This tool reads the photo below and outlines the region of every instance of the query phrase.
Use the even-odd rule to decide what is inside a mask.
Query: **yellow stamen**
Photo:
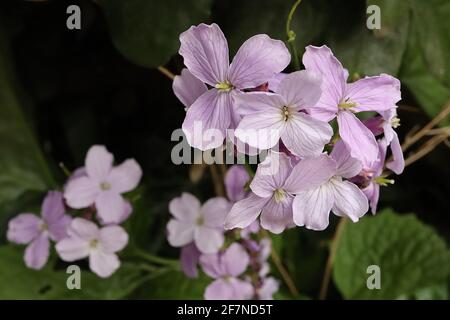
[[[287,193],[282,189],[279,188],[275,190],[273,194],[273,197],[276,203],[279,203],[285,200]]]
[[[374,182],[382,186],[388,186],[388,184],[394,184],[395,181],[392,179],[388,179],[384,177],[376,177],[374,180]]]
[[[393,117],[390,123],[392,128],[394,128],[394,129],[400,126],[400,117],[399,119],[396,115],[395,117]]]
[[[288,121],[292,116],[288,106],[283,106],[282,110],[282,114],[284,121]]]
[[[218,83],[215,85],[215,88],[221,91],[229,91],[233,89],[235,87],[232,84],[227,81],[226,82]]]
[[[107,182],[103,182],[100,184],[100,188],[104,191],[110,190],[111,188],[111,184]]]

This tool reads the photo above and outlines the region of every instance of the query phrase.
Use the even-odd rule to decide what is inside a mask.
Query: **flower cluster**
[[[225,232],[223,227],[225,218],[233,203],[247,197],[246,186],[250,178],[242,166],[235,165],[228,170],[225,180],[228,200],[222,197],[211,198],[202,205],[192,194],[184,193],[179,197],[172,200],[169,205],[169,210],[173,217],[167,225],[169,243],[175,247],[181,247],[181,264],[183,272],[189,277],[194,278],[198,276],[197,266],[201,265],[203,272],[215,280],[205,289],[205,299],[272,299],[272,295],[278,290],[278,282],[273,278],[268,276],[270,269],[267,261],[271,248],[271,240],[261,231],[258,222],[253,223],[239,233],[231,231]]]
[[[87,154],[84,167],[78,169],[71,175],[64,188],[64,192],[50,191],[45,198],[41,210],[41,218],[32,213],[23,213],[14,218],[9,222],[7,236],[9,241],[19,244],[28,244],[24,257],[27,267],[40,270],[47,262],[50,250],[50,239],[56,242],[56,251],[61,259],[68,262],[83,259],[88,257],[90,269],[101,277],[108,277],[121,265],[116,253],[124,248],[128,242],[128,233],[119,225],[129,217],[132,211],[132,205],[121,196],[137,187],[142,175],[142,170],[135,160],[130,159],[117,166],[113,166],[114,156],[107,151],[105,147],[96,145],[91,147]]]
[[[195,275],[198,260],[206,274],[216,279],[204,293],[207,298],[235,298],[258,297],[254,292],[276,291],[272,278],[262,282],[256,291],[236,277],[251,268],[252,244],[246,244],[245,235],[254,225],[278,234],[287,228],[302,226],[314,230],[322,230],[328,227],[330,212],[356,222],[370,209],[376,213],[380,187],[393,182],[385,175],[388,169],[397,174],[403,173],[404,161],[398,137],[394,129],[400,124],[396,114],[397,104],[401,100],[400,81],[387,74],[362,78],[348,83],[349,74],[327,46],[308,46],[303,56],[304,70],[282,73],[290,62],[290,54],[284,43],[264,35],[257,35],[245,41],[230,64],[226,39],[217,25],[200,24],[189,29],[180,35],[181,46],[179,52],[186,67],[173,81],[173,91],[186,108],[186,115],[182,128],[190,145],[201,150],[208,150],[222,146],[225,138],[232,140],[238,153],[255,154],[248,150],[267,151],[267,156],[258,166],[254,177],[250,178],[242,168],[233,167],[227,172],[249,191],[236,197],[236,191],[227,185],[229,204],[222,198],[209,199],[202,207],[192,195],[185,194],[171,202],[170,211],[175,218],[168,223],[169,242],[175,246],[183,246],[182,257],[187,275]],[[228,234],[239,234],[237,243]],[[392,160],[386,161],[389,146]],[[253,248],[261,251],[261,242]],[[357,117],[364,114],[364,121]]]

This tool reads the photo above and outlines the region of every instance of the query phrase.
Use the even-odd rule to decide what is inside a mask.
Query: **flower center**
[[[273,197],[276,203],[280,203],[280,202],[284,201],[287,195],[287,194],[283,189],[279,188],[275,190],[273,194]]]
[[[400,126],[400,119],[396,116],[394,117],[393,117],[390,123],[392,128],[394,128],[394,129]]]
[[[48,224],[46,223],[41,223],[38,227],[39,232],[43,232],[47,230],[48,230]]]
[[[378,177],[375,177],[377,178],[373,179],[374,182],[382,186],[388,186],[388,184],[394,184],[395,181],[392,179],[388,179],[384,177],[380,177],[382,176]]]
[[[204,224],[204,220],[203,216],[199,216],[196,220],[196,225],[198,226],[202,226]]]
[[[230,82],[226,81],[225,82],[217,83],[214,87],[220,91],[224,91],[227,92],[233,89],[234,87]]]
[[[95,249],[97,248],[99,244],[99,240],[97,239],[92,239],[89,244],[89,246],[91,249]]]
[[[283,106],[282,110],[281,111],[281,112],[283,119],[285,122],[289,120],[292,116],[291,112],[288,106]]]
[[[100,185],[101,190],[106,191],[110,190],[111,188],[111,184],[107,182],[102,182]]]
[[[346,100],[341,101],[338,105],[339,108],[342,109],[351,109],[356,106],[357,106],[357,103],[356,103],[349,101],[349,98],[344,99]]]

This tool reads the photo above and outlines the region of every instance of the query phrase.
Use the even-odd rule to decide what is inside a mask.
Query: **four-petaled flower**
[[[182,83],[175,85],[177,94],[185,105],[189,105],[182,128],[190,145],[203,150],[216,148],[222,144],[226,134],[226,128],[236,128],[241,116],[236,109],[235,98],[243,89],[256,87],[268,81],[274,74],[282,71],[290,63],[290,55],[285,45],[282,41],[272,39],[264,34],[256,35],[245,41],[230,64],[229,59],[228,45],[224,35],[219,27],[215,24],[208,25],[202,24],[191,27],[180,35],[181,44],[179,52],[184,59],[184,63],[192,75],[209,85],[210,89],[203,93],[193,102],[193,94],[187,94]],[[206,132],[212,129],[221,135],[220,139],[211,139],[211,132]],[[205,88],[197,83],[194,90],[199,95]],[[195,128],[198,123],[199,129]]]
[[[176,198],[171,201],[169,205],[169,211],[175,217],[169,221],[167,226],[169,243],[175,247],[182,247],[194,241],[196,246],[202,253],[216,253],[220,249],[224,242],[223,227],[223,221],[230,208],[230,203],[224,198],[218,197],[210,199],[201,206],[199,200],[189,193],[183,193],[181,197]]]
[[[67,228],[72,218],[64,213],[65,211],[62,194],[60,192],[50,191],[45,198],[41,210],[41,218],[32,213],[23,213],[10,220],[8,225],[7,238],[9,241],[19,244],[29,244],[25,252],[24,259],[27,266],[33,269],[41,269],[46,263],[48,259],[50,250],[50,239],[57,242],[66,236]]]
[[[88,220],[80,218],[74,218],[68,229],[68,237],[63,239],[56,244],[56,249],[62,260],[70,262],[89,257],[89,266],[91,270],[99,276],[104,278],[108,277],[118,269],[121,264],[115,252],[121,251],[128,244],[128,235],[122,227],[115,225],[110,225],[99,229],[96,224]]]
[[[248,282],[237,278],[246,270],[249,263],[249,256],[243,247],[240,244],[234,243],[223,252],[212,254],[205,254],[200,257],[200,263],[205,273],[215,279],[206,289],[205,294],[205,299],[210,300],[231,300],[229,299],[240,300],[251,299],[254,294],[253,286]]]
[[[142,171],[138,163],[133,159],[129,159],[117,166],[113,167],[113,163],[114,159],[112,154],[108,152],[104,146],[94,145],[88,151],[85,161],[85,170],[86,174],[70,179],[65,188],[64,195],[68,205],[73,208],[78,209],[85,208],[95,204],[99,217],[104,224],[115,223],[120,223],[129,210],[129,206],[121,194],[128,192],[136,188],[142,176]]]
[[[377,160],[378,154],[378,145],[372,132],[356,117],[355,113],[366,111],[383,112],[392,108],[401,98],[399,81],[394,77],[384,74],[379,76],[367,77],[352,83],[347,83],[348,72],[335,57],[330,49],[326,46],[318,47],[308,46],[303,57],[303,63],[306,69],[322,76],[323,85],[322,86],[323,92],[318,103],[307,111],[318,119],[328,122],[337,117],[339,129],[339,134],[351,153],[352,157],[368,162]]]

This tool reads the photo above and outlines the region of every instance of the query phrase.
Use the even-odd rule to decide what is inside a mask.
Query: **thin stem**
[[[163,74],[167,77],[172,80],[174,80],[175,76],[176,75],[171,72],[171,71],[166,68],[162,66],[159,66],[157,69]]]
[[[283,265],[276,251],[272,249],[270,255],[277,269],[280,273],[291,294],[295,297],[299,297],[299,292],[292,278],[289,273]]]
[[[445,106],[443,110],[437,115],[426,125],[420,130],[412,136],[406,139],[402,146],[402,150],[405,151],[412,145],[423,137],[435,126],[444,119],[450,114],[450,100]]]
[[[423,157],[435,149],[440,143],[445,141],[449,136],[450,138],[450,133],[447,132],[446,134],[442,135],[437,135],[430,139],[420,147],[418,151],[414,153],[406,159],[405,160],[405,167],[409,165],[410,165]]]
[[[179,269],[180,268],[178,260],[169,259],[156,256],[149,253],[143,250],[139,249],[135,249],[133,254],[144,259],[152,263],[156,263],[157,264],[166,266],[171,267],[175,269]]]
[[[213,164],[209,166],[214,187],[215,191],[215,193],[219,196],[224,197],[226,196],[224,187],[223,178],[221,178],[221,177],[216,164]]]
[[[290,292],[294,297],[298,297],[299,295],[299,291],[296,286],[295,283],[287,270],[282,263],[280,258],[277,252],[272,248],[271,251],[270,256],[275,266],[281,275],[284,281]],[[269,236],[266,230],[262,229],[261,231],[263,236],[268,237],[270,237]]]
[[[331,274],[336,253],[343,231],[347,222],[347,218],[340,218],[340,219],[331,243],[330,250],[326,264],[319,295],[319,299],[325,299],[328,291],[329,283],[331,278]]]
[[[294,67],[297,70],[301,69],[300,68],[299,58],[298,56],[296,47],[295,42],[296,36],[295,32],[291,29],[291,24],[293,17],[294,14],[297,8],[301,2],[301,0],[297,0],[292,7],[288,15],[286,22],[286,32],[288,45],[290,46],[292,52]]]

